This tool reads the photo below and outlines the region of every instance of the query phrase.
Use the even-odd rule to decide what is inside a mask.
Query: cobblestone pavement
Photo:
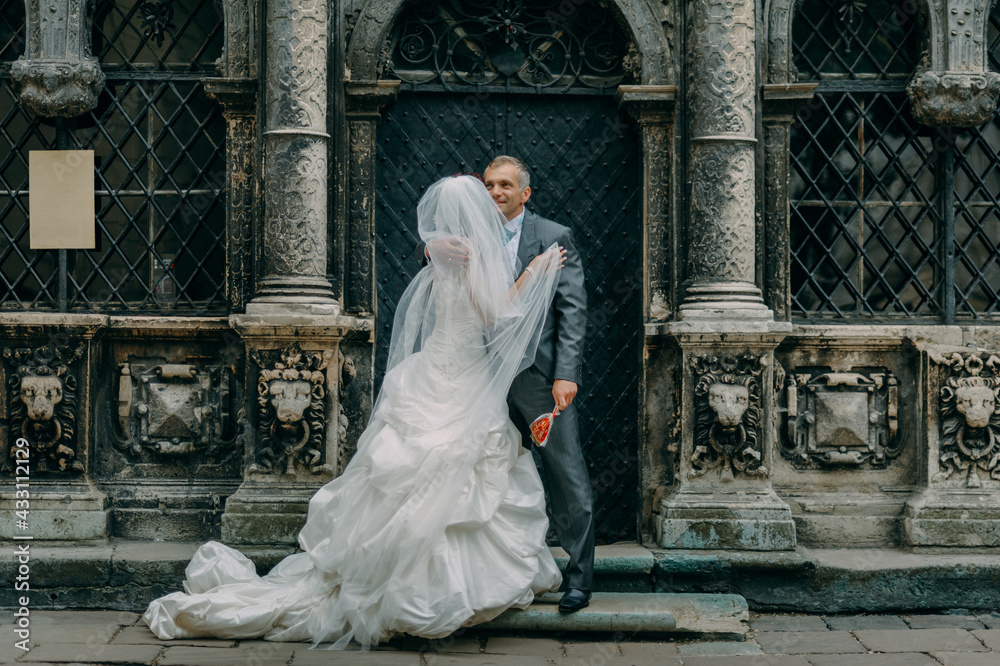
[[[0,652],[0,664],[100,664],[166,666],[315,666],[331,664],[437,666],[495,665],[500,666],[960,666],[1000,666],[1000,613],[965,615],[753,615],[746,641],[643,639],[623,635],[569,636],[513,636],[477,634],[474,630],[439,641],[400,639],[370,653],[311,650],[307,645],[259,641],[193,640],[160,641],[142,624],[137,614],[122,612],[63,611],[30,613],[29,652],[19,648],[11,611],[4,612],[0,624],[6,645]]]

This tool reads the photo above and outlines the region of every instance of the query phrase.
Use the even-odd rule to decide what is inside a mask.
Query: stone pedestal
[[[773,312],[765,305],[757,281],[756,181],[757,121],[755,6],[750,0],[691,3],[687,29],[690,64],[688,71],[689,196],[685,293],[678,313],[680,321],[660,325],[664,333],[674,338],[681,350],[679,488],[661,502],[656,536],[662,548],[783,550],[795,547],[795,527],[789,507],[777,497],[771,486],[770,469],[776,438],[774,428],[774,348],[791,329],[791,324],[774,322]]]
[[[306,516],[308,501],[316,489],[339,474],[347,460],[341,450],[346,438],[347,418],[341,408],[340,391],[356,374],[352,360],[341,353],[340,342],[349,336],[371,336],[371,322],[340,316],[271,313],[264,315],[233,315],[229,322],[245,341],[247,351],[246,378],[257,398],[255,408],[242,419],[246,461],[244,479],[236,493],[228,498],[222,518],[222,541],[239,544],[293,544]]]
[[[906,503],[904,522],[905,543],[912,546],[978,547],[1000,545],[1000,352],[963,349],[928,348],[922,355],[923,385],[928,402],[925,420],[926,489]]]
[[[108,317],[100,315],[72,315],[47,313],[0,317],[0,354],[0,481],[0,509],[8,518],[0,528],[0,538],[29,537],[35,540],[83,541],[108,538],[108,499],[92,482],[93,451],[90,409],[95,335],[108,323]],[[15,328],[15,324],[28,324],[27,330]]]
[[[0,537],[7,540],[29,537],[33,540],[69,541],[80,542],[96,540],[106,540],[108,536],[108,497],[90,481],[83,479],[61,482],[33,479],[29,483],[29,510],[26,521],[22,524],[18,515],[25,505],[16,503],[16,478],[5,483],[11,489],[0,498],[0,512],[9,517],[0,526]]]
[[[795,528],[790,509],[772,490],[770,475],[776,435],[774,428],[774,349],[791,328],[789,324],[761,323],[732,323],[727,326],[715,321],[710,327],[698,328],[688,323],[673,324],[668,328],[682,350],[681,443],[679,457],[679,488],[661,503],[656,537],[661,547],[696,549],[787,550],[796,546]]]

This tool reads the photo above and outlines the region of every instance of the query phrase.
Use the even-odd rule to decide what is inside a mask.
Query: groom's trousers
[[[551,515],[561,546],[569,555],[569,563],[565,573],[565,587],[592,590],[595,540],[595,526],[591,485],[579,438],[576,405],[572,405],[555,418],[545,447],[535,447],[531,441],[528,426],[534,419],[553,409],[552,381],[535,367],[530,367],[516,377],[511,387],[508,401],[512,420],[521,432],[524,445],[536,449],[540,455],[549,496]]]

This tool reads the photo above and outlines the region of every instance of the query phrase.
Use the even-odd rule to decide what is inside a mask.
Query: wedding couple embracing
[[[528,424],[542,413],[558,410],[545,446],[540,448],[558,535],[570,558],[560,610],[570,613],[588,605],[592,583],[595,529],[589,478],[580,447],[574,399],[579,381],[586,317],[583,269],[569,230],[524,208],[531,195],[529,171],[520,160],[502,155],[491,162],[482,180],[467,175],[445,178],[431,186],[417,207],[417,222],[426,264],[406,289],[397,307],[385,379],[353,458],[340,476],[321,488],[310,500],[307,519],[297,539],[302,551],[286,558],[261,578],[247,557],[215,541],[201,546],[186,569],[185,590],[152,601],[143,618],[161,639],[205,636],[327,643],[342,649],[353,639],[365,648],[403,633],[435,639],[494,617],[510,608],[526,608],[537,594],[559,590],[563,579],[545,542],[548,525],[543,488],[530,450]]]

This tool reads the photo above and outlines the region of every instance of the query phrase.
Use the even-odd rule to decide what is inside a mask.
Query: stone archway
[[[495,94],[476,105],[484,118],[500,110],[504,127],[490,126],[490,152],[522,151],[538,138],[524,134],[525,127],[516,128],[515,116],[539,120],[566,114],[593,124],[575,137],[582,141],[588,131],[600,136],[602,122],[626,129],[626,140],[607,142],[620,152],[606,161],[624,166],[599,184],[579,182],[579,187],[619,187],[626,181],[634,222],[627,223],[631,249],[614,249],[635,264],[629,275],[615,275],[613,261],[595,260],[596,273],[590,276],[591,310],[604,316],[597,329],[622,328],[625,339],[608,344],[629,359],[622,365],[618,385],[606,377],[615,366],[613,357],[597,374],[594,384],[604,388],[591,392],[593,400],[624,401],[631,406],[618,415],[629,448],[614,458],[614,443],[596,446],[592,477],[599,493],[616,496],[605,513],[614,529],[605,530],[605,539],[635,539],[641,449],[645,423],[641,352],[643,345],[642,320],[651,316],[664,317],[672,301],[672,259],[667,249],[672,235],[669,216],[672,184],[669,168],[672,145],[673,72],[665,30],[644,1],[616,9],[633,36],[640,55],[635,85],[619,86],[616,96],[591,97],[592,103],[573,102],[569,97],[528,103],[529,94],[506,97]],[[389,170],[384,168],[385,114],[393,124],[414,121],[422,114],[454,113],[462,108],[462,99],[421,97],[415,92],[397,96],[400,82],[378,79],[387,56],[382,49],[403,2],[367,2],[353,26],[347,56],[348,81],[346,85],[350,160],[350,186],[345,300],[355,312],[384,312],[373,280],[377,264],[386,273],[378,221],[384,202],[379,196],[388,184]],[[458,159],[454,165],[430,165],[448,171],[482,169],[480,161],[487,153],[477,148],[464,168]],[[593,429],[604,433],[617,424],[615,410],[602,408]],[[405,276],[396,280],[406,249],[395,253],[391,281],[405,286]],[[574,134],[557,132],[545,141],[565,141]],[[627,108],[635,122],[619,115],[618,104]],[[635,321],[627,327],[619,327],[625,317]],[[619,312],[624,291],[630,298]],[[611,466],[615,478],[600,473]],[[538,210],[566,223],[550,210]],[[608,263],[608,270],[600,270],[601,261]],[[608,313],[605,303],[613,302]]]

